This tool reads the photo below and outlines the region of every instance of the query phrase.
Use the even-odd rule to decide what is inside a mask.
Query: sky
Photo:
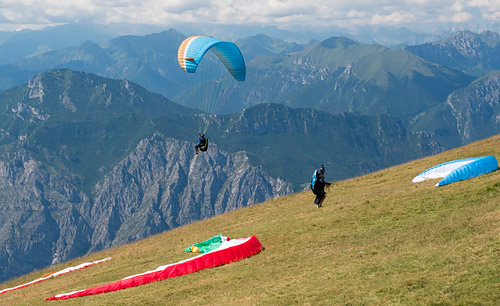
[[[311,31],[334,27],[352,28],[357,27],[390,26],[403,26],[416,31],[428,31],[432,29],[447,28],[464,24],[483,30],[489,29],[500,20],[500,0],[325,0],[315,0],[311,1],[295,0],[125,0],[0,0],[0,30],[7,31],[19,30],[24,28],[39,29],[49,25],[56,25],[68,23],[131,23],[167,26],[182,22],[225,24],[243,24],[255,26],[275,26],[281,29],[293,30],[298,28]]]

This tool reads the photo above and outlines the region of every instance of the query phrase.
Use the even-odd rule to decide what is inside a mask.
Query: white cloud
[[[0,24],[47,24],[89,21],[97,23],[108,23],[121,22],[153,24],[166,26],[182,21],[212,23],[266,25],[273,25],[286,28],[295,27],[307,28],[328,26],[377,25],[416,25],[434,22],[473,22],[482,23],[484,19],[496,21],[500,13],[500,0],[381,0],[377,1],[367,0],[317,0],[313,1],[295,0],[167,0],[81,0],[77,1],[61,0],[0,0]]]
[[[371,19],[371,23],[377,25],[394,25],[405,24],[409,22],[411,22],[416,19],[415,18],[412,14],[404,12],[394,12],[388,15],[379,15],[378,13],[374,15]]]
[[[484,19],[489,20],[493,22],[499,22],[500,18],[500,10],[498,11],[489,13],[484,13],[483,16]]]
[[[457,23],[462,23],[467,22],[473,19],[474,18],[473,15],[468,12],[459,12],[454,14],[453,14],[450,19],[450,21]]]
[[[467,5],[472,8],[476,8],[480,12],[481,16],[483,19],[498,23],[500,19],[500,0],[471,0],[467,2]]]
[[[487,7],[499,9],[500,4],[498,0],[471,0],[466,2],[468,6],[477,7]]]

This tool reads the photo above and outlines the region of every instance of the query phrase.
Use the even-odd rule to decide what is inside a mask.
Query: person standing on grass
[[[329,186],[332,184],[330,183],[325,181],[324,175],[325,171],[324,165],[321,165],[321,168],[314,171],[310,187],[312,191],[316,196],[314,203],[316,204],[318,208],[321,208],[323,202],[326,197],[326,193],[324,189],[325,186]]]

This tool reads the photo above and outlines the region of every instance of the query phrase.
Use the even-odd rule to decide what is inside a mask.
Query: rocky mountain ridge
[[[94,251],[139,239],[191,222],[226,212],[274,197],[285,195],[292,191],[291,186],[279,178],[271,178],[261,167],[251,166],[244,153],[231,154],[221,151],[214,145],[207,154],[193,156],[192,144],[169,138],[157,133],[151,137],[141,140],[134,151],[123,159],[101,180],[94,187],[92,195],[88,195],[75,184],[77,178],[37,160],[31,152],[34,148],[19,147],[14,155],[3,156],[0,162],[0,201],[1,205],[0,228],[0,279],[5,280],[51,264],[58,263]]]
[[[413,128],[419,130],[424,130],[434,135],[437,141],[448,147],[454,147],[467,144],[477,140],[492,136],[500,133],[500,71],[491,71],[476,80],[469,85],[465,87],[452,92],[444,102],[420,116],[415,122]]]
[[[500,70],[500,64],[499,55],[500,49],[500,34],[489,31],[485,31],[481,33],[474,33],[470,31],[459,31],[442,40],[434,42],[411,46],[406,46],[405,49],[417,55],[430,61],[450,67],[478,77],[492,70]]]
[[[262,165],[274,175],[284,178],[293,183],[296,190],[304,187],[304,177],[308,177],[311,170],[323,164],[331,170],[329,175],[331,180],[342,179],[378,170],[389,165],[393,165],[424,156],[440,152],[444,149],[428,132],[410,132],[398,118],[387,115],[366,115],[350,113],[333,114],[310,108],[292,108],[279,104],[260,104],[233,115],[225,116],[214,122],[213,130],[216,134],[215,140],[221,145],[232,150],[245,150],[256,164]]]
[[[483,72],[495,68],[500,38],[499,34],[492,32],[474,33],[462,30],[441,41],[410,47],[405,50],[393,50],[381,45],[365,45],[344,37],[332,37],[320,42],[312,42],[308,45],[292,44],[260,34],[237,42],[248,54],[248,79],[233,91],[222,109],[223,113],[234,113],[261,103],[280,103],[292,107],[310,107],[334,113],[351,112],[374,115],[383,113],[398,117],[409,130],[417,131],[437,132],[436,137],[450,129],[425,118],[427,125],[415,124],[439,108],[455,90],[469,89],[468,85],[475,80],[473,69],[479,69]],[[68,67],[92,72],[114,78],[130,78],[151,90],[173,97],[180,103],[186,105],[197,105],[186,100],[189,96],[182,93],[186,88],[185,75],[176,62],[176,50],[184,35],[172,29],[164,32],[143,36],[122,36],[100,45],[88,41],[81,46],[46,53],[17,63],[16,67],[27,73],[49,69],[53,67]],[[5,73],[5,80],[0,75],[0,84],[10,84],[10,80],[24,73],[10,66],[0,70],[0,74]],[[441,144],[450,149],[463,144],[463,140],[455,133],[451,133]],[[21,104],[16,107],[21,115],[30,109]],[[34,114],[31,120],[43,119],[43,114]],[[489,127],[489,132],[484,134],[490,135],[497,129]],[[437,122],[449,122],[450,117]],[[483,135],[478,132],[470,135]]]

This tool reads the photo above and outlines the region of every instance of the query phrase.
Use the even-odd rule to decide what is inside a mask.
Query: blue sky
[[[168,26],[181,22],[193,22],[227,24],[247,24],[259,26],[271,25],[283,29],[291,30],[299,28],[312,31],[335,26],[345,28],[383,26],[404,26],[416,31],[427,31],[464,24],[470,25],[474,29],[488,29],[500,19],[500,0],[362,0],[316,0],[312,1],[294,0],[169,0],[0,0],[0,30],[16,30],[24,28],[39,28],[50,25],[79,22],[108,23],[135,23]]]

